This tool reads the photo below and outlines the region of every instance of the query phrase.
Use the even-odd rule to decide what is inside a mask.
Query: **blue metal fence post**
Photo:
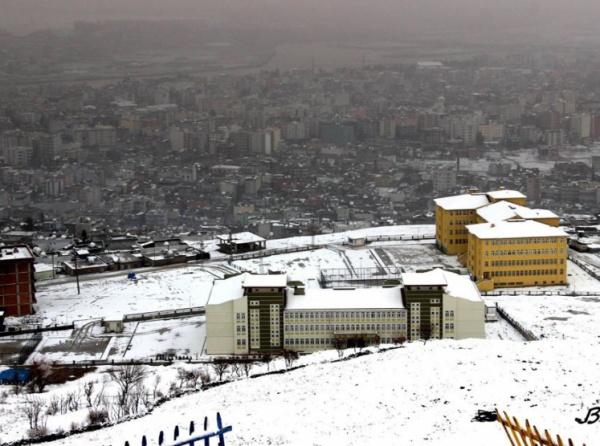
[[[224,438],[222,420],[219,412],[217,412],[217,426],[219,434],[218,433],[219,441],[219,446],[223,446],[225,445]]]
[[[161,446],[164,442],[164,432],[162,431],[160,431],[159,436],[158,442],[159,446]]]
[[[174,431],[174,440],[178,440],[177,439],[179,436],[179,429],[178,425],[176,425]]]
[[[206,432],[208,428],[208,418],[209,417],[205,416],[204,421],[204,432]],[[210,446],[210,443],[209,438],[205,438],[204,441],[204,446]]]
[[[142,438],[142,446],[147,446],[147,440],[145,434]]]

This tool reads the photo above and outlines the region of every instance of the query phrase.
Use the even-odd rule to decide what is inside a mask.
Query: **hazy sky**
[[[472,32],[531,27],[579,30],[583,28],[592,29],[600,15],[600,1],[596,0],[0,0],[0,26],[13,32],[24,32],[29,30],[64,25],[78,19],[90,20],[142,18],[197,17],[217,21],[225,21],[255,26],[316,29],[367,30],[376,34],[379,30],[417,33],[422,32],[427,33],[437,29]]]

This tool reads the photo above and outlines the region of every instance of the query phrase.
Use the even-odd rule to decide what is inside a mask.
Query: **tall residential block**
[[[34,258],[30,249],[25,246],[16,246],[18,247],[0,248],[0,310],[3,310],[6,316],[23,316],[33,314],[33,304],[36,302],[35,297],[34,274]]]

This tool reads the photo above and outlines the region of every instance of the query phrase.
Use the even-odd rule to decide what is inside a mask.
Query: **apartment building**
[[[30,249],[25,246],[15,246],[17,247],[0,248],[0,311],[3,311],[5,316],[23,316],[32,314],[34,312],[33,305],[36,301],[35,296],[34,261],[34,257]]]
[[[473,278],[481,289],[489,290],[498,287],[514,287],[544,285],[567,285],[567,235],[563,230],[537,221],[520,219],[481,224],[467,225],[468,237],[467,265]]]

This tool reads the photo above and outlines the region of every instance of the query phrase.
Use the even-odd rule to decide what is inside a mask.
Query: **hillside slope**
[[[581,426],[574,421],[574,417],[585,417],[586,410],[599,402],[596,394],[600,346],[570,341],[550,341],[527,343],[483,340],[458,342],[442,341],[409,344],[406,348],[367,356],[338,363],[317,364],[285,374],[238,381],[167,403],[149,416],[103,430],[76,436],[51,444],[70,445],[122,445],[126,439],[135,445],[144,433],[154,440],[161,428],[171,430],[176,423],[185,426],[192,419],[199,421],[206,415],[213,418],[215,411],[221,411],[225,422],[233,426],[233,432],[227,436],[227,445],[382,445],[387,444],[416,445],[473,445],[504,446],[508,444],[498,423],[479,423],[470,421],[479,409],[502,408],[521,419],[528,418],[541,427],[590,445],[597,435],[593,426]]]

